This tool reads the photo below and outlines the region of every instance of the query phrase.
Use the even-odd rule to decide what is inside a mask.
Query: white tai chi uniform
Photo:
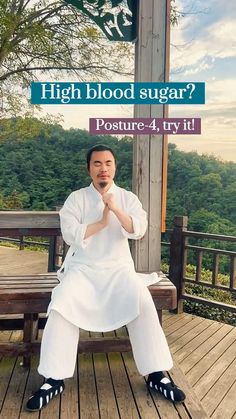
[[[62,379],[73,375],[79,335],[79,328],[91,331],[104,332],[113,330],[127,324],[134,356],[139,372],[143,375],[156,371],[168,370],[173,366],[171,355],[157,315],[156,310],[147,286],[158,281],[158,277],[156,273],[148,275],[136,273],[130,251],[128,239],[140,239],[145,233],[147,226],[147,220],[146,213],[136,195],[117,186],[113,183],[108,192],[113,194],[116,205],[132,217],[134,233],[129,233],[123,228],[115,215],[110,210],[108,226],[85,240],[84,236],[88,225],[96,222],[102,218],[104,204],[101,195],[92,184],[88,187],[73,192],[67,199],[60,213],[62,235],[66,243],[70,245],[64,264],[58,273],[60,284],[53,290],[51,302],[48,308],[49,318],[46,325],[42,341],[40,363],[38,371],[47,378]]]

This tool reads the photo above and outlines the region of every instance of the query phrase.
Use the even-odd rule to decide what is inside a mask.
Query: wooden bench
[[[58,282],[55,272],[43,274],[33,275],[28,275],[0,276],[0,315],[14,315],[23,314],[23,342],[0,342],[0,355],[7,356],[13,356],[22,355],[24,359],[24,365],[29,367],[31,355],[39,351],[40,343],[37,338],[40,321],[38,315],[40,313],[46,313],[48,304],[49,304],[52,290]],[[57,238],[60,234],[59,217],[57,212],[0,212],[0,237],[25,236],[40,236]],[[103,338],[99,337],[90,339],[81,339],[79,343],[79,352],[122,352],[131,350],[129,339],[126,337],[112,337]],[[176,289],[172,283],[167,279],[165,275],[160,273],[162,277],[161,281],[149,287],[161,322],[161,314],[163,309],[172,309],[176,308]],[[7,327],[8,320],[0,319],[0,328]]]

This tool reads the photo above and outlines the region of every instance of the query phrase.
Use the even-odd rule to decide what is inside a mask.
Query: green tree
[[[22,91],[23,97],[20,97],[21,89],[28,88],[30,82],[43,76],[63,78],[69,72],[71,76],[75,74],[78,80],[105,78],[111,73],[124,74],[130,74],[130,53],[132,48],[126,43],[112,43],[107,41],[98,27],[94,26],[87,16],[79,12],[79,10],[61,0],[42,0],[38,1],[30,0],[0,0],[0,19],[1,23],[0,34],[0,75],[2,103],[2,112],[15,115],[17,109],[17,116],[24,114],[24,109],[21,104],[26,92]]]
[[[117,43],[108,41],[99,27],[95,26],[88,16],[62,0],[42,0],[38,1],[32,0],[0,0],[0,90],[2,118],[8,116],[18,117],[20,116],[33,117],[35,110],[28,102],[28,89],[31,81],[47,77],[57,79],[62,79],[66,76],[75,77],[79,81],[90,80],[110,79],[111,74],[131,75],[133,71],[133,44],[122,42]],[[180,15],[175,4],[175,0],[171,0],[171,24],[176,24]],[[88,0],[89,8],[97,8],[96,2]],[[53,118],[52,123],[56,122]]]

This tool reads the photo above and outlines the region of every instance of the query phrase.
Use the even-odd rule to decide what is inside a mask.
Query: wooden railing
[[[0,237],[4,237],[6,238],[11,237],[16,238],[21,241],[26,237],[49,237],[48,266],[48,271],[51,272],[57,270],[57,237],[61,235],[59,216],[57,211],[4,211],[0,217]]]
[[[210,247],[188,244],[191,239],[213,240],[227,242],[236,243],[236,237],[189,231],[187,229],[187,217],[175,217],[173,221],[173,228],[170,232],[170,238],[169,243],[162,243],[170,248],[169,266],[169,277],[176,287],[178,301],[177,312],[183,311],[183,301],[187,300],[222,308],[231,311],[236,312],[236,306],[188,294],[185,285],[192,284],[203,285],[204,287],[217,289],[227,291],[231,293],[236,293],[236,250],[227,250]],[[32,212],[11,212],[3,214],[6,221],[6,219],[11,231],[11,236],[20,238],[21,242],[27,236],[38,236],[41,231],[32,229],[33,222],[36,218],[39,224],[44,228],[51,222],[50,220],[53,216],[55,221],[52,228],[48,228],[49,245],[48,246],[49,253],[48,262],[48,271],[53,272],[60,266],[61,262],[64,257],[67,250],[60,235],[59,219],[58,212]],[[228,269],[228,274],[229,280],[227,285],[220,284],[218,280],[219,266],[220,264],[219,259],[220,255],[224,255],[229,258]],[[205,281],[202,276],[203,255],[206,253],[214,255],[211,270],[212,274],[211,281]],[[196,269],[195,278],[188,277],[186,273],[189,251],[196,253]],[[5,221],[0,222],[0,236],[5,237],[9,235],[9,229],[5,230]]]
[[[188,294],[185,285],[192,284],[202,285],[207,288],[212,288],[227,291],[232,294],[236,292],[236,250],[227,250],[189,244],[190,239],[196,239],[220,241],[236,244],[236,237],[189,231],[187,229],[187,217],[175,217],[173,223],[173,229],[170,235],[170,249],[169,272],[169,277],[177,288],[177,293],[178,303],[177,312],[183,312],[183,301],[185,300],[199,303],[214,307],[222,308],[236,313],[236,305],[232,305]],[[220,255],[226,255],[228,258],[228,285],[223,285],[218,282],[219,269],[219,259]],[[203,279],[202,275],[203,255],[207,253],[213,255],[211,271],[212,273],[210,282]],[[186,273],[186,269],[188,261],[188,256],[190,251],[196,252],[196,269],[195,278],[188,277]]]
[[[30,240],[25,240],[25,237],[23,236],[18,237],[20,238],[1,237],[0,238],[0,242],[13,243],[18,245],[19,246],[19,250],[24,250],[25,248],[25,246],[33,246],[42,247],[46,249],[48,249],[49,245],[49,242],[42,242]]]

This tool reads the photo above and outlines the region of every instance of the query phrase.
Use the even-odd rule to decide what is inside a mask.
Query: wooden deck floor
[[[0,419],[23,419],[27,418],[48,419],[166,419],[188,418],[202,419],[206,416],[196,407],[195,398],[200,400],[209,417],[213,419],[236,419],[236,328],[231,326],[187,314],[177,315],[166,313],[164,317],[163,326],[175,361],[175,367],[170,371],[175,380],[186,392],[188,396],[185,405],[172,404],[166,401],[161,395],[147,391],[144,378],[138,374],[131,354],[84,354],[79,357],[74,377],[66,381],[66,389],[62,396],[55,399],[40,413],[29,413],[24,410],[25,403],[30,394],[42,384],[42,379],[37,372],[38,357],[33,358],[33,364],[30,370],[25,370],[20,364],[21,358],[0,358]],[[47,255],[35,252],[12,250],[8,252],[0,248],[1,259],[5,262],[0,269],[1,274],[19,273],[24,263],[23,271],[38,273],[45,271]],[[5,331],[0,333],[0,340],[19,340],[21,336],[21,331]]]
[[[169,403],[160,395],[147,391],[144,378],[138,375],[131,353],[115,353],[111,354],[81,354],[79,358],[74,377],[66,381],[66,389],[62,396],[53,400],[48,407],[40,413],[29,413],[24,410],[25,403],[30,394],[41,385],[42,379],[36,372],[38,357],[33,358],[33,364],[30,370],[25,370],[20,364],[21,359],[3,358],[0,362],[0,401],[1,419],[22,419],[28,417],[44,419],[136,419],[150,419],[163,418],[167,419],[184,418],[203,419],[194,402],[194,394],[188,397],[186,403],[182,405]],[[196,399],[200,399],[205,410],[212,419],[236,419],[236,328],[231,326],[187,314],[175,315],[167,313],[164,317],[163,326],[174,358],[178,363],[171,372],[178,384],[182,386],[189,395],[188,386],[192,386],[194,390]],[[10,339],[19,340],[21,331],[5,331],[0,333],[0,339]],[[186,374],[186,381],[182,373]]]

